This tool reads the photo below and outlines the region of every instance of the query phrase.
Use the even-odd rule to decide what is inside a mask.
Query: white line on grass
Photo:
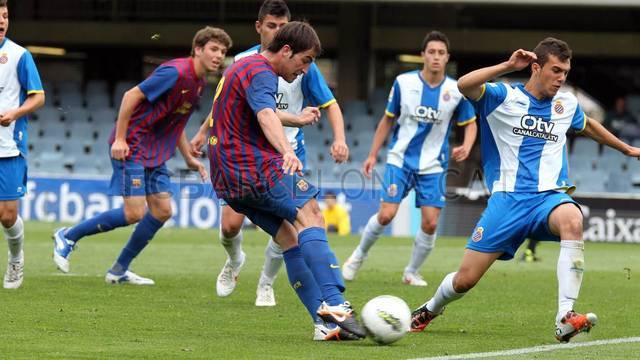
[[[517,355],[532,353],[545,352],[582,347],[598,346],[602,345],[640,342],[640,337],[631,337],[627,338],[621,338],[601,340],[578,343],[572,343],[549,345],[538,346],[526,348],[508,350],[491,352],[477,353],[473,353],[454,355],[418,358],[412,360],[444,360],[467,359],[474,359],[500,356]]]

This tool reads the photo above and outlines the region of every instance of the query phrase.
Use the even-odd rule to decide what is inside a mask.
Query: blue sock
[[[298,239],[299,245],[305,260],[321,290],[323,299],[326,302],[331,306],[344,303],[344,299],[343,294],[345,287],[337,260],[328,243],[325,230],[318,227],[313,227],[304,230],[299,233]]]
[[[144,249],[155,234],[163,225],[164,223],[154,218],[148,211],[137,225],[133,233],[125,246],[122,250],[120,255],[110,270],[113,274],[122,275],[128,268],[133,259]]]
[[[322,294],[314,278],[305,261],[300,248],[297,246],[283,252],[283,256],[290,284],[309,313],[314,323],[318,323],[320,321],[316,313],[321,303]]]
[[[128,225],[126,221],[123,208],[116,209],[113,209],[99,214],[76,225],[68,229],[65,234],[65,238],[66,238],[75,242],[86,236],[98,233],[110,231],[116,228]]]

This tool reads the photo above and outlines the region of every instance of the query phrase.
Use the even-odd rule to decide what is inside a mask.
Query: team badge
[[[443,101],[447,102],[448,101],[452,98],[451,97],[448,91],[446,91],[443,96]]]
[[[140,188],[142,185],[142,180],[139,178],[132,178],[132,187],[135,188]]]
[[[296,185],[298,189],[304,192],[306,192],[309,188],[309,184],[303,179],[302,179],[298,181]]]
[[[209,145],[214,146],[218,144],[218,138],[216,136],[212,136],[210,137],[209,138]]]
[[[6,64],[8,62],[8,58],[6,53],[2,53],[4,54],[0,55],[0,64]]]
[[[483,227],[477,227],[472,236],[472,240],[475,242],[482,240],[484,229]]]
[[[564,108],[561,102],[559,101],[557,101],[554,105],[554,110],[556,114],[562,114],[564,112]]]
[[[398,192],[398,188],[396,184],[392,184],[388,187],[387,192],[388,196],[393,197],[397,196]]]

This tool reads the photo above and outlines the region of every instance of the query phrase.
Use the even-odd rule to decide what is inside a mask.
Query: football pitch
[[[56,270],[51,258],[52,244],[50,236],[57,224],[28,222],[26,226],[25,281],[18,291],[0,290],[0,359],[75,359],[96,358],[221,359],[226,358],[295,359],[305,358],[328,359],[402,359],[501,351],[555,344],[553,322],[557,304],[556,264],[558,245],[543,242],[538,249],[542,262],[528,263],[517,261],[499,262],[466,297],[452,305],[422,333],[409,335],[391,346],[379,346],[368,340],[352,342],[315,342],[311,340],[313,331],[308,315],[290,287],[283,268],[275,284],[277,307],[257,309],[253,304],[267,236],[263,232],[245,231],[244,249],[248,257],[235,292],[228,298],[215,297],[215,279],[226,258],[216,231],[164,228],[132,265],[132,270],[157,282],[154,287],[115,286],[104,283],[104,274],[119,253],[132,229],[128,228],[83,239],[71,258],[71,274],[63,275]],[[636,337],[640,335],[640,245],[587,243],[585,276],[576,311],[597,313],[600,321],[591,333],[579,335],[572,343]],[[422,272],[429,285],[425,288],[408,287],[400,282],[403,269],[410,255],[412,239],[383,237],[373,248],[356,281],[347,285],[346,297],[359,311],[368,299],[381,294],[391,294],[403,298],[413,309],[433,294],[444,275],[457,269],[466,239],[440,237]],[[528,353],[516,358],[611,359],[636,359],[640,351],[640,341]],[[343,262],[356,245],[359,237],[334,237],[329,240],[339,259]],[[2,249],[0,259],[3,273],[6,265],[6,251]]]

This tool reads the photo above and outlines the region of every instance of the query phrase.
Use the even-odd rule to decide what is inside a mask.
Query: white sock
[[[417,273],[419,269],[422,265],[431,252],[435,245],[436,233],[432,234],[428,234],[423,231],[419,229],[414,242],[413,250],[411,259],[408,265],[405,269],[405,273]]]
[[[225,238],[220,231],[220,241],[224,248],[227,254],[232,266],[237,267],[242,263],[242,247],[243,233],[241,229],[237,235],[231,238]]]
[[[273,241],[273,238],[270,238],[265,251],[265,261],[263,266],[261,275],[259,283],[264,283],[273,284],[274,281],[283,263],[283,251],[279,245]]]
[[[427,309],[432,312],[437,314],[441,313],[446,305],[464,296],[467,293],[457,293],[454,289],[453,284],[453,280],[455,276],[456,271],[445,276],[434,295],[427,303]]]
[[[557,324],[567,312],[573,310],[574,304],[578,297],[582,281],[584,268],[584,242],[581,240],[562,240],[560,246],[560,252],[557,265],[558,291],[558,311],[556,319]]]
[[[24,226],[23,221],[19,215],[16,221],[10,228],[4,228],[4,233],[8,243],[10,257],[10,261],[19,261],[21,253],[23,249],[24,235]]]
[[[378,239],[384,230],[386,226],[379,223],[377,218],[379,213],[375,213],[369,220],[363,232],[360,243],[354,252],[354,256],[358,259],[362,259],[366,257],[369,250]]]

